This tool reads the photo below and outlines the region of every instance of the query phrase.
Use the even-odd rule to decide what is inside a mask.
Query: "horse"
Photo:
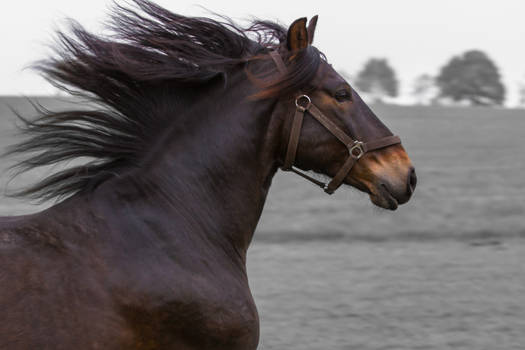
[[[19,190],[16,195],[58,202],[37,214],[0,218],[0,349],[244,349],[256,349],[259,341],[259,319],[249,286],[246,268],[247,252],[274,176],[279,169],[296,171],[331,193],[343,184],[368,193],[374,205],[393,210],[409,200],[417,182],[414,168],[398,137],[394,136],[312,43],[318,18],[299,18],[287,28],[270,21],[255,21],[246,29],[223,17],[216,18],[180,16],[147,0],[134,0],[134,5],[113,5],[111,35],[94,35],[75,22],[69,32],[59,31],[56,55],[35,65],[49,81],[88,102],[84,105],[56,113],[37,106],[39,114],[36,118],[23,118],[26,137],[8,152],[26,155],[18,164],[20,171],[80,159],[34,184]],[[302,172],[310,171],[334,178],[327,185]]]

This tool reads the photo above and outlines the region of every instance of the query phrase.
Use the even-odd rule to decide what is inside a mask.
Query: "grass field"
[[[365,195],[349,189],[327,196],[307,182],[291,174],[277,174],[248,257],[248,272],[261,320],[261,350],[355,350],[451,350],[524,350],[525,339],[525,239],[525,199],[525,111],[473,108],[409,107],[378,105],[373,110],[400,136],[417,169],[418,187],[411,201],[393,213],[374,208]],[[4,104],[9,103],[24,113],[31,115],[29,104],[19,99],[0,97],[0,149],[13,142],[13,116]],[[0,215],[25,213],[39,209],[23,202],[0,197]],[[34,180],[43,174],[35,173],[14,181],[15,186]],[[63,109],[63,103],[45,98],[44,105]],[[0,167],[5,168],[9,163],[3,159]]]

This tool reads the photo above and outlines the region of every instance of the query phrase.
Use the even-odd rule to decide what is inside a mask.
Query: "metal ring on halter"
[[[310,106],[312,103],[312,102],[309,96],[305,95],[301,95],[297,97],[295,102],[297,109],[301,111],[302,112],[306,111]],[[307,101],[307,102],[306,106],[303,106],[298,102],[302,99],[306,99]]]
[[[364,143],[360,141],[354,141],[354,142],[350,148],[349,146],[349,152],[351,157],[357,160],[358,159],[360,159],[365,153],[363,146],[364,146]],[[357,150],[360,152],[356,154],[353,152],[355,151]]]

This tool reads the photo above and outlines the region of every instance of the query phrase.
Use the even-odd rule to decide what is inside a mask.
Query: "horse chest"
[[[217,274],[199,274],[189,271],[185,273],[179,271],[171,276],[163,279],[155,278],[142,285],[141,292],[129,291],[122,304],[120,312],[126,320],[134,335],[132,348],[141,349],[209,349],[248,350],[257,348],[259,333],[259,322],[256,308],[247,284],[244,278],[227,273]],[[158,276],[154,271],[149,276]]]

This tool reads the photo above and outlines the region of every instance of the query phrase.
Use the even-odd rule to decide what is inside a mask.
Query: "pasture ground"
[[[365,195],[348,188],[330,197],[297,176],[279,173],[275,179],[249,254],[248,265],[250,280],[261,318],[261,349],[436,349],[496,349],[500,350],[523,349],[525,342],[525,233],[525,111],[480,108],[376,106],[372,109],[401,139],[415,165],[418,176],[418,187],[411,201],[393,213],[374,208]],[[21,98],[0,98],[0,150],[18,140],[13,131],[14,117],[5,104],[10,104],[25,115],[32,116],[31,105]],[[40,210],[26,202],[0,197],[0,215],[14,215]],[[25,175],[10,183],[15,187],[42,177],[44,171]],[[49,97],[40,101],[52,109],[64,108],[64,102]],[[10,160],[0,159],[0,169],[6,169]],[[8,178],[5,173],[0,183],[4,189]]]

